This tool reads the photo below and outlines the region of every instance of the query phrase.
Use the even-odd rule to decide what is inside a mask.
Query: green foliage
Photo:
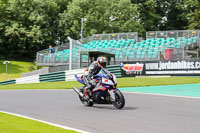
[[[186,0],[163,0],[160,2],[161,1],[157,1],[157,3],[159,6],[157,9],[160,13],[163,18],[162,21],[163,22],[160,27],[161,30],[181,30],[185,29],[188,24],[188,21],[186,15],[188,12],[188,10],[182,7],[186,6],[184,5],[184,1]]]
[[[70,4],[69,2],[68,10],[61,14],[60,26],[64,26],[66,30],[65,32],[66,36],[71,36],[76,39],[80,38],[79,33],[80,35],[81,25],[81,18],[87,18],[87,21],[84,22],[84,36],[89,36],[93,34],[110,33],[126,32],[137,31],[139,32],[144,30],[142,26],[139,22],[138,19],[137,10],[137,6],[131,4],[129,0],[92,0],[94,1],[86,0],[73,0]]]
[[[28,68],[32,67],[35,71],[36,67],[36,65],[30,62],[13,61],[12,62],[11,60],[7,67],[7,73],[8,71],[7,80],[15,79],[13,78],[19,78],[21,77],[21,73],[30,72],[30,69]],[[0,81],[2,81],[6,80],[6,66],[2,63],[5,61],[0,60]]]
[[[133,2],[135,5],[136,3],[139,8],[141,21],[146,31],[150,31],[157,30],[157,31],[162,30],[181,30],[185,29],[188,25],[188,21],[187,14],[190,13],[191,9],[195,6],[191,6],[187,7],[188,3],[185,2],[188,0],[133,0]]]
[[[5,58],[14,58],[23,59],[27,58],[31,59],[35,58],[36,52],[47,48],[51,44],[53,46],[66,43],[68,35],[75,39],[80,39],[81,22],[81,18],[88,18],[84,23],[84,31],[83,36],[86,37],[93,34],[127,32],[137,32],[144,37],[146,31],[161,30],[172,30],[195,29],[199,29],[200,22],[199,18],[200,14],[200,4],[199,0],[0,0],[0,57]]]
[[[198,0],[187,0],[186,3],[187,1],[186,5],[187,3],[190,7],[194,7],[193,8],[189,14],[187,14],[187,16],[189,19],[189,27],[188,25],[189,29],[200,29],[200,1]]]
[[[156,8],[157,4],[156,6],[156,1],[154,0],[136,0],[135,3],[138,8],[139,12],[139,17],[140,21],[144,27],[145,31],[152,31],[159,30],[159,25],[162,18],[160,14],[157,12]]]
[[[59,13],[61,13],[66,9],[68,1],[66,0],[47,0],[49,1],[43,0],[0,0],[0,9],[1,13],[0,24],[1,40],[0,43],[1,44],[0,51],[1,55],[8,57],[16,58],[27,57],[31,58],[35,57],[37,51],[47,48],[49,44],[56,45],[56,41],[60,44],[64,42],[63,31],[58,29],[59,17]]]
[[[139,16],[138,11],[138,9],[136,5],[130,4],[130,1],[126,0],[120,0],[116,1],[112,1],[113,3],[110,8],[110,16],[114,19],[112,20],[114,21],[110,20],[110,26],[112,30],[110,31],[115,32],[137,32],[142,33],[140,32],[144,31],[144,27],[141,25]]]

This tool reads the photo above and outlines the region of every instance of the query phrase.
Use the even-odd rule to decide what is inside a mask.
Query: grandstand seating
[[[125,40],[122,39],[117,41],[118,40],[109,40],[111,41],[105,40],[101,40],[103,41],[96,40],[82,44],[81,48],[76,46],[72,49],[73,53],[79,52],[80,50],[83,51],[99,51],[111,53],[115,54],[116,59],[118,60],[122,60],[126,59],[131,60],[135,59],[138,60],[152,59],[153,60],[158,59],[159,53],[159,52],[163,53],[164,49],[173,48],[179,49],[180,48],[191,46],[192,44],[196,44],[197,40],[197,37],[186,38],[184,37],[180,37],[178,38],[159,38],[155,39],[153,38],[145,40],[143,40],[140,42],[136,42],[135,39],[131,39]],[[66,63],[69,59],[69,49],[65,49],[61,51],[57,51],[53,56],[55,62],[59,62],[61,60]],[[50,59],[52,55],[51,54],[44,56],[44,62],[48,62]],[[82,55],[82,60],[87,60],[88,57],[86,55]],[[77,56],[73,54],[72,60],[77,60],[78,58]]]

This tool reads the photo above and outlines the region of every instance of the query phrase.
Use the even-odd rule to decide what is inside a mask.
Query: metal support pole
[[[37,65],[35,66],[38,66],[39,60],[39,56],[38,58],[39,54],[37,51],[36,58],[36,63]]]
[[[183,45],[183,50],[182,59],[184,59],[184,55],[185,49],[184,51],[184,47]]]
[[[5,61],[2,63],[6,65],[6,81],[7,79],[7,64],[11,62],[8,61]]]
[[[7,79],[7,62],[6,64],[6,81]]]
[[[81,34],[80,32],[81,39],[81,43],[82,45],[83,33],[83,22],[87,20],[86,18],[81,18]]]
[[[72,39],[69,37],[66,38],[69,40],[70,44],[69,50],[70,48],[69,55],[69,70],[72,70]]]
[[[79,68],[81,68],[82,60],[81,55],[82,57],[81,53],[82,49],[81,44],[77,39],[77,44],[79,44]]]
[[[81,17],[81,35],[80,33],[81,37],[81,44],[82,44],[83,32],[83,19]]]

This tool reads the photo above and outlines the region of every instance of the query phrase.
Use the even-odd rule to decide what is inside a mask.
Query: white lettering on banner
[[[195,62],[195,66],[199,68],[200,68],[200,62]]]
[[[195,71],[146,71],[146,74],[151,74],[149,75],[158,74],[199,74],[200,72],[200,71],[196,70],[198,71],[193,70]]]
[[[177,69],[200,69],[200,62],[196,62],[192,61],[191,62],[187,61],[183,61],[171,62],[172,61],[165,62],[161,62],[161,61],[158,63],[145,63],[145,66],[146,70],[162,70]]]

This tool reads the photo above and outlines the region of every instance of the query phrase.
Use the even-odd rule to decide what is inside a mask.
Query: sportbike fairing
[[[80,95],[79,96],[79,97],[82,103],[87,106],[91,106],[95,103],[100,104],[112,104],[118,109],[119,109],[123,108],[125,104],[125,100],[123,94],[116,88],[117,86],[117,80],[116,76],[105,69],[102,68],[99,74],[92,76],[92,79],[96,80],[98,83],[96,86],[92,91],[92,95],[91,100],[93,101],[88,100],[84,100],[84,98],[82,95],[84,90],[82,89],[78,90],[78,88],[74,87],[75,92]],[[77,80],[79,82],[83,84],[84,84],[83,76],[80,77],[80,76],[75,75],[75,77]],[[78,93],[81,92],[83,92],[82,93]]]

